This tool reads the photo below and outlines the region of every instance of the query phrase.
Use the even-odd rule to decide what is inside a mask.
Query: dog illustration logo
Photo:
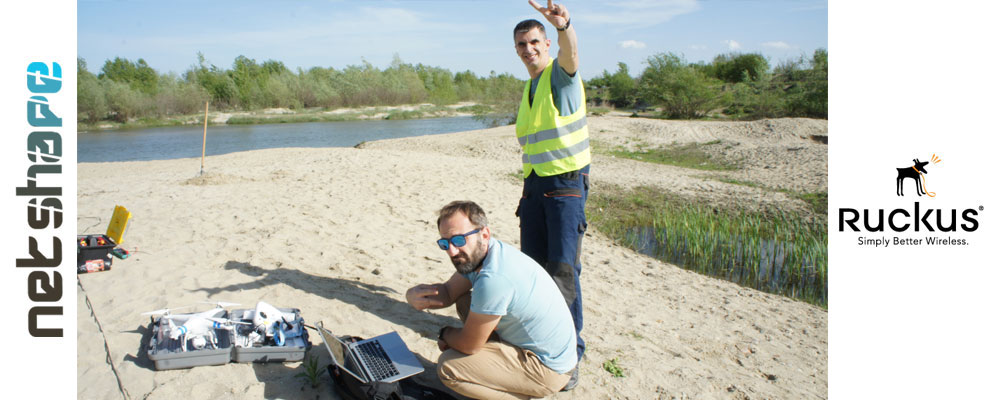
[[[914,165],[902,168],[897,168],[896,188],[898,196],[903,196],[903,183],[905,178],[913,178],[918,196],[925,194],[931,197],[936,197],[936,192],[928,192],[925,190],[926,184],[926,178],[923,176],[929,172],[924,168],[930,163],[926,161],[922,162],[917,159],[913,159]],[[930,160],[935,164],[939,163],[941,160],[934,154]]]

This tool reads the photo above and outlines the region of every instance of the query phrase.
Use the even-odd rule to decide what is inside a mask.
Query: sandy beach
[[[486,209],[495,238],[519,246],[519,227],[514,212],[522,189],[518,180],[520,153],[512,126],[484,130],[365,143],[357,148],[271,149],[207,157],[204,175],[199,175],[200,159],[110,163],[83,163],[78,166],[78,233],[104,233],[115,204],[125,205],[134,215],[122,246],[134,252],[130,258],[116,261],[111,271],[78,275],[78,397],[90,399],[335,398],[328,377],[316,389],[295,375],[305,370],[300,362],[209,366],[157,372],[144,349],[150,338],[150,320],[141,312],[208,301],[236,302],[249,309],[258,301],[300,309],[307,324],[322,321],[338,333],[367,337],[396,330],[428,369],[416,379],[441,389],[433,368],[440,353],[434,339],[440,326],[459,323],[453,309],[418,313],[406,304],[403,294],[413,284],[444,281],[455,270],[437,246],[436,211],[452,199],[474,200]],[[552,396],[558,399],[820,399],[828,397],[828,311],[815,306],[703,276],[634,252],[591,228],[584,241],[582,283],[587,347],[576,390]],[[588,117],[592,141],[609,146],[651,146],[674,143],[711,143],[706,150],[746,166],[737,171],[709,172],[596,155],[592,167],[593,191],[605,186],[652,186],[715,204],[771,205],[804,211],[808,205],[773,188],[815,193],[827,189],[827,120],[784,119],[743,122],[668,121],[617,117]],[[311,331],[309,355],[330,363],[317,334]],[[625,377],[613,377],[601,364],[615,358]],[[722,178],[758,183],[760,187],[723,183]]]

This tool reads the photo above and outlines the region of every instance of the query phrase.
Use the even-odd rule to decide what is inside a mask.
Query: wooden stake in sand
[[[209,103],[210,102],[206,101],[205,114],[203,134],[203,145],[202,150],[201,167],[199,175],[202,175],[204,171],[205,145],[206,144],[207,134],[208,111]]]

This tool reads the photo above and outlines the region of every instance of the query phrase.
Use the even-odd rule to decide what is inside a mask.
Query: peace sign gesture
[[[529,4],[542,14],[548,21],[558,29],[565,28],[570,18],[568,11],[564,5],[554,4],[552,0],[548,0],[547,7],[543,7],[533,0],[529,0]]]

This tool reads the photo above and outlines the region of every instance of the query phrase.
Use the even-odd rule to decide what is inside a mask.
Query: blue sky
[[[390,64],[395,53],[405,62],[446,68],[454,72],[470,70],[481,76],[506,72],[522,78],[527,75],[513,48],[512,27],[525,18],[545,19],[525,1],[398,0],[394,1],[144,1],[82,0],[78,1],[78,55],[87,61],[89,71],[97,73],[106,60],[121,57],[135,61],[143,57],[156,71],[182,73],[197,62],[197,52],[202,52],[209,63],[228,69],[239,54],[260,61],[271,59],[283,62],[289,68],[333,67],[339,69],[367,61],[382,69]],[[661,52],[681,53],[689,62],[709,61],[719,54],[734,52],[759,52],[770,59],[772,66],[828,46],[828,10],[826,1],[800,0],[636,0],[615,2],[595,1],[565,1],[580,42],[581,70],[586,80],[606,70],[614,72],[618,62],[626,62],[633,76],[640,74],[648,57]],[[556,52],[554,29],[549,32]]]

